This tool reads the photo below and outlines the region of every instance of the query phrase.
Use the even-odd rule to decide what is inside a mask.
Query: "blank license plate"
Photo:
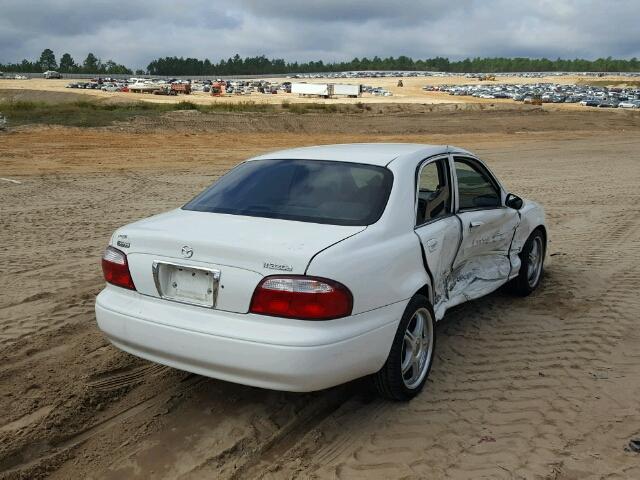
[[[215,307],[220,276],[219,270],[201,268],[161,262],[154,262],[153,267],[154,278],[158,292],[162,298],[174,301],[201,306]]]

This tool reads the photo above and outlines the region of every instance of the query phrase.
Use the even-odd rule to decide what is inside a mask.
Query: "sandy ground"
[[[542,82],[548,82],[564,84],[587,83],[591,80],[600,82],[608,81],[613,85],[625,85],[630,79],[626,77],[610,76],[595,78],[571,75],[536,78],[508,77],[498,77],[497,82],[482,82],[462,76],[428,77],[412,77],[402,78],[404,87],[397,87],[398,77],[381,78],[325,79],[286,79],[282,78],[266,79],[276,82],[285,81],[315,83],[338,83],[361,84],[385,88],[394,94],[389,97],[374,96],[367,94],[355,99],[340,97],[326,100],[314,97],[301,97],[293,94],[279,93],[275,95],[255,93],[248,95],[228,95],[224,97],[214,97],[202,92],[195,92],[188,96],[171,97],[137,93],[107,92],[79,89],[68,89],[64,86],[76,80],[48,80],[37,78],[26,80],[0,80],[0,89],[19,90],[36,90],[41,92],[60,93],[65,92],[92,98],[115,102],[140,100],[161,103],[179,102],[186,99],[197,104],[249,102],[279,104],[285,100],[290,102],[303,103],[313,102],[354,104],[360,102],[370,104],[381,104],[386,105],[399,103],[410,104],[449,104],[454,103],[463,104],[467,103],[482,104],[514,104],[510,99],[483,99],[471,97],[455,97],[441,92],[426,92],[421,89],[427,85],[458,84],[486,84],[495,83],[528,84]],[[554,109],[574,109],[581,106],[573,104],[554,104],[547,107]],[[46,101],[49,97],[57,102],[60,98],[42,93],[41,98]]]
[[[640,274],[640,116],[602,112],[547,112],[530,109],[414,112],[362,117],[344,115],[262,116],[170,116],[150,124],[139,121],[104,129],[24,128],[0,135],[0,385],[0,476],[7,478],[267,478],[307,478],[550,479],[640,479],[640,454],[624,451],[629,439],[640,437],[640,331],[638,327]],[[371,395],[360,381],[312,394],[281,393],[231,384],[158,366],[122,353],[107,343],[96,327],[92,304],[103,284],[98,260],[111,232],[124,223],[180,205],[241,159],[255,153],[287,146],[354,141],[409,141],[456,144],[479,153],[514,192],[542,202],[547,210],[551,243],[542,288],[526,299],[514,298],[501,291],[451,311],[437,329],[438,345],[433,371],[423,393],[408,404],[385,402]]]

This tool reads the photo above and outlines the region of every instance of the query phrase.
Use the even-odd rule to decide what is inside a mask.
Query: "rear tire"
[[[379,395],[391,400],[402,401],[407,401],[416,396],[423,388],[431,369],[435,347],[435,322],[432,309],[425,297],[421,295],[415,295],[408,304],[402,317],[392,344],[388,358],[383,366],[372,378],[373,384]]]
[[[546,243],[545,236],[542,230],[538,228],[531,233],[519,255],[521,260],[521,266],[517,277],[512,280],[509,284],[510,290],[515,294],[521,296],[527,296],[533,292],[539,285],[543,275],[544,265],[544,260],[546,252]]]

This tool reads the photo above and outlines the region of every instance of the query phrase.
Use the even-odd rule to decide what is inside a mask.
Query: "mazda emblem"
[[[191,258],[193,255],[193,249],[190,247],[186,245],[182,247],[181,252],[182,256],[185,258]]]

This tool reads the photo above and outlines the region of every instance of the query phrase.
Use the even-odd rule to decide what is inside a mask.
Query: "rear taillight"
[[[347,316],[351,314],[353,303],[352,293],[343,285],[334,281],[317,277],[276,275],[265,277],[257,286],[251,302],[250,313],[307,320],[328,320]]]
[[[116,248],[109,246],[105,251],[102,258],[102,267],[105,279],[108,283],[128,289],[135,290],[135,286],[132,279],[128,266],[126,254]]]

